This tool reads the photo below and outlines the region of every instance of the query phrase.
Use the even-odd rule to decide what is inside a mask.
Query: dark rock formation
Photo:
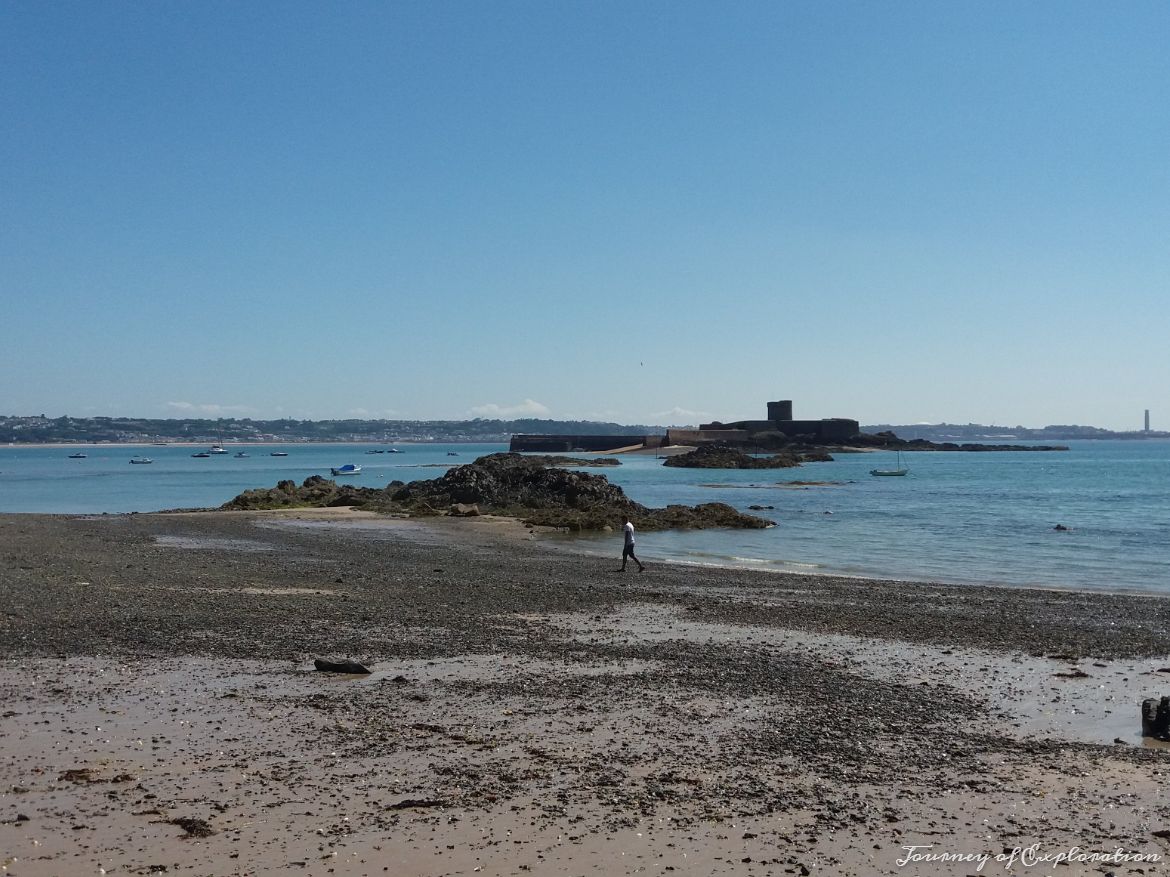
[[[867,449],[915,451],[958,451],[975,452],[998,451],[1068,451],[1068,446],[1054,445],[1001,444],[938,442],[921,439],[905,440],[888,430],[873,434],[860,433],[842,441],[822,441],[811,435],[788,434],[778,429],[751,431],[743,442],[727,442],[729,446],[751,453],[784,453],[800,455],[805,462],[831,459],[829,453],[847,453]],[[719,424],[708,424],[712,428],[720,428]]]
[[[1067,451],[1069,446],[1057,445],[992,444],[976,443],[933,442],[925,439],[915,439],[907,440],[899,438],[894,432],[886,430],[875,434],[862,433],[850,440],[850,444],[858,447],[910,451],[956,451],[977,452],[1000,451]]]
[[[621,461],[615,457],[578,458],[554,455],[542,455],[538,456],[529,456],[525,459],[537,460],[546,466],[563,468],[570,467],[586,467],[617,466],[621,465]]]
[[[282,480],[273,488],[248,490],[241,494],[220,508],[227,510],[244,510],[307,507],[326,507],[363,505],[370,494],[376,494],[381,492],[368,488],[362,488],[347,484],[339,485],[331,480],[315,475],[306,479],[299,488],[293,480]]]
[[[735,469],[769,469],[798,467],[803,462],[809,459],[804,453],[788,452],[764,458],[752,456],[726,444],[702,445],[692,452],[668,458],[663,465],[673,467]],[[826,453],[815,457],[816,460],[831,459]]]
[[[547,467],[541,458],[508,453],[486,455],[470,464],[453,468],[437,479],[413,482],[391,493],[390,498],[396,503],[414,504],[421,501],[439,509],[456,503],[477,504],[482,509],[495,510],[513,508],[534,509],[568,507],[578,509],[587,509],[600,506],[610,507],[619,515],[624,511],[633,511],[635,504],[626,497],[619,487],[610,484],[604,476]]]
[[[1170,739],[1170,697],[1164,695],[1163,697],[1146,699],[1143,703],[1141,712],[1142,722],[1142,736],[1165,740]]]
[[[606,476],[547,467],[541,458],[499,452],[451,469],[437,479],[392,484],[383,489],[341,486],[318,476],[309,477],[299,489],[292,481],[281,481],[275,488],[247,491],[224,505],[224,509],[261,509],[348,505],[379,512],[431,516],[456,508],[467,514],[473,505],[479,513],[516,517],[534,525],[558,527],[573,530],[601,530],[620,527],[622,517],[627,515],[639,530],[690,529],[719,527],[760,528],[771,526],[773,522],[739,512],[724,503],[706,503],[694,507],[676,506],[653,510],[629,499],[619,487],[608,482]]]

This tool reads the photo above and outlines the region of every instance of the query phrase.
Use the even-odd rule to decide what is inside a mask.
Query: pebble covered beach
[[[991,873],[1158,874],[1149,857],[1169,855],[1170,802],[1164,794],[1170,751],[1140,736],[1140,701],[1170,692],[1170,601],[1157,596],[900,583],[664,564],[618,573],[619,535],[612,560],[552,549],[515,521],[491,519],[409,521],[336,510],[77,516],[0,515],[0,865],[15,876],[120,873],[257,874],[954,874]],[[358,677],[317,672],[319,657],[360,661],[373,672]],[[1070,861],[1025,865],[1019,849]]]

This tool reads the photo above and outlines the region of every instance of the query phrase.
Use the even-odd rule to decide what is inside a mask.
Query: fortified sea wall
[[[518,434],[511,437],[509,451],[523,452],[560,453],[578,451],[609,451],[636,446],[651,448],[660,447],[663,443],[663,436],[657,435],[640,436],[632,435],[566,435],[544,434]]]
[[[821,443],[844,443],[861,434],[858,420],[846,418],[828,418],[816,420],[796,420],[792,418],[793,404],[790,400],[767,402],[768,420],[746,420],[727,423],[714,422],[700,425],[698,429],[668,429],[665,436],[517,434],[511,438],[510,450],[549,453],[560,453],[576,451],[610,451],[637,445],[647,448],[656,448],[664,445],[751,444],[753,436],[764,433],[780,433],[789,439],[798,439]]]

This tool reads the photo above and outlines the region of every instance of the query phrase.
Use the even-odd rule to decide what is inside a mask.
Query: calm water
[[[902,456],[911,473],[903,478],[873,478],[868,469],[893,466],[893,453],[842,455],[833,463],[811,464],[795,470],[727,471],[665,468],[652,457],[623,457],[621,467],[598,469],[636,500],[650,506],[721,501],[745,511],[753,504],[775,507],[758,513],[779,523],[770,530],[651,533],[640,536],[639,555],[694,563],[827,572],[894,578],[1114,590],[1170,590],[1170,441],[1076,442],[1064,453],[916,453]],[[277,446],[249,446],[244,460],[230,454],[195,460],[190,447],[86,447],[87,460],[66,459],[74,449],[0,447],[0,511],[78,513],[149,511],[167,508],[217,506],[246,489],[329,472],[329,467],[356,462],[364,472],[347,480],[366,487],[439,476],[446,468],[504,448],[498,445],[400,445],[401,454],[365,454],[381,445],[280,445],[289,457],[268,456]],[[588,548],[612,554],[617,537],[584,540]],[[795,489],[781,486],[794,480],[833,482],[826,486]],[[139,452],[153,458],[153,465],[128,465]],[[1064,533],[1053,529],[1057,523],[1072,529]]]

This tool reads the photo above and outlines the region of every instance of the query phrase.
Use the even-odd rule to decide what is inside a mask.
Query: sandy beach
[[[917,584],[654,564],[644,573],[617,573],[618,536],[612,560],[552,549],[516,522],[492,519],[409,521],[333,509],[317,512],[0,517],[0,873],[28,877],[101,874],[688,875],[1166,874],[1170,751],[1139,736],[1141,699],[1170,693],[1170,600],[1151,596]],[[355,677],[315,671],[315,657],[361,660],[374,672]]]

